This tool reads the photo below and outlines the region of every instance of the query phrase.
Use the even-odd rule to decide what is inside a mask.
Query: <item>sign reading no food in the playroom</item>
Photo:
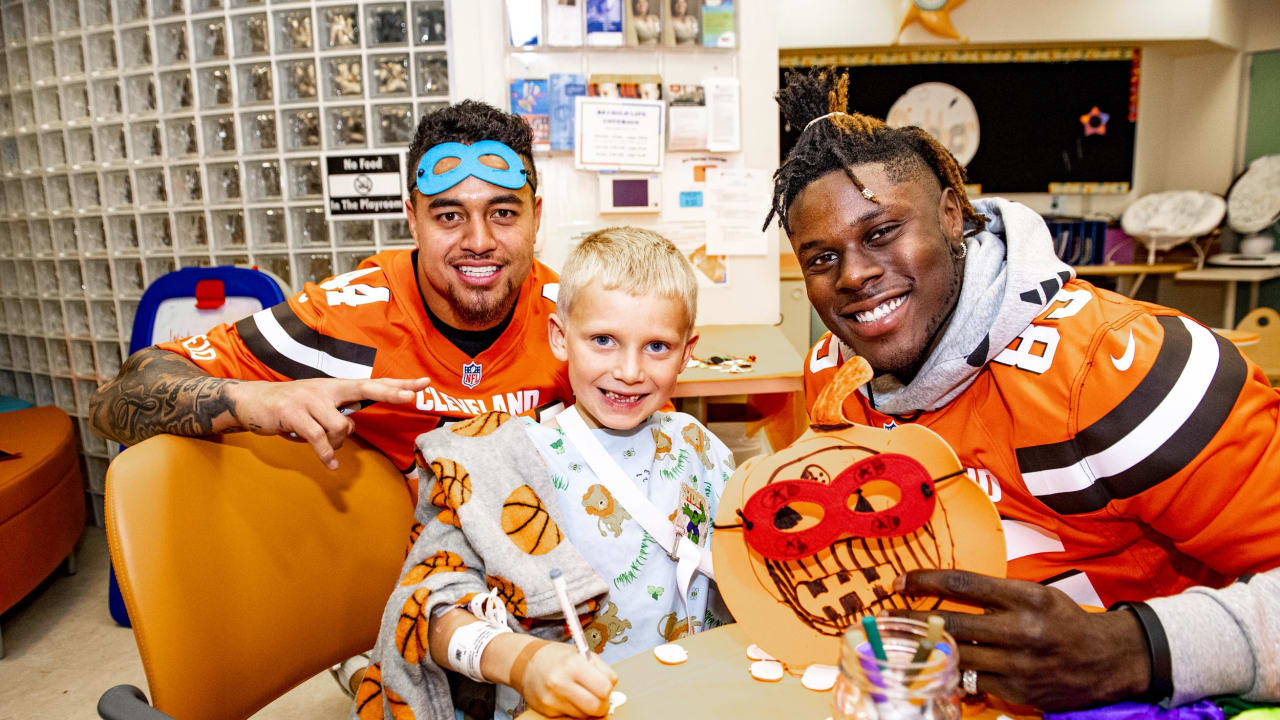
[[[326,157],[326,216],[332,219],[382,218],[400,216],[404,211],[403,155],[399,153],[330,155]]]

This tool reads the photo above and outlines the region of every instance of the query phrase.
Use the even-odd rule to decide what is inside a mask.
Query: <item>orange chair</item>
[[[64,559],[74,568],[74,549],[84,526],[85,510],[84,491],[76,449],[77,443],[73,423],[66,413],[52,405],[0,413],[0,449],[19,454],[0,463],[0,613],[8,610],[47,578]],[[5,654],[0,641],[0,658]]]
[[[352,438],[338,453],[339,471],[326,471],[306,444],[242,433],[212,438],[154,437],[124,451],[108,467],[106,490],[106,517],[110,549],[141,655],[155,708],[147,707],[138,690],[121,685],[104,694],[98,708],[103,717],[158,717],[156,710],[186,720],[247,717],[286,691],[335,663],[373,647],[385,603],[399,575],[414,518],[403,476],[383,455]]]
[[[1280,380],[1280,313],[1269,307],[1259,307],[1248,313],[1237,326],[1236,330],[1258,334],[1258,342],[1240,349],[1261,368],[1275,386]]]

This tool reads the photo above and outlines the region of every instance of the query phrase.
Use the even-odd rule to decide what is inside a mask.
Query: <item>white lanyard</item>
[[[676,563],[676,579],[692,634],[693,618],[689,616],[688,601],[689,585],[694,572],[698,571],[714,581],[711,555],[678,531],[679,527],[662,514],[635,485],[587,427],[574,406],[560,413],[556,418],[568,439],[578,450],[599,480],[614,498],[667,553]]]

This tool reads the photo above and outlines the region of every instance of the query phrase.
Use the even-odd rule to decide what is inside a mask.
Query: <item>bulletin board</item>
[[[916,105],[900,117],[923,127],[929,122],[944,133],[964,123],[976,123],[965,140],[978,143],[966,165],[969,182],[979,186],[982,193],[1043,192],[1062,194],[1125,194],[1132,186],[1141,51],[1135,48],[1072,48],[1068,49],[914,51],[789,56],[782,59],[782,70],[823,64],[849,73],[851,110],[887,119],[898,102],[899,111],[910,106],[908,92],[926,83],[942,83],[960,92],[944,91],[936,108]],[[783,158],[793,145],[801,130],[783,124],[780,137]]]
[[[777,137],[773,78],[777,68],[775,8],[772,3],[731,3],[724,0],[648,1],[647,10],[660,16],[656,36],[636,23],[637,0],[610,2],[506,0],[502,3],[452,3],[453,30],[475,29],[475,42],[455,46],[454,65],[460,73],[454,86],[464,96],[480,97],[526,118],[535,133],[534,153],[543,205],[536,252],[539,260],[558,270],[573,247],[590,232],[609,226],[628,225],[650,228],[671,239],[693,264],[699,282],[698,322],[705,325],[777,323],[778,319],[778,229],[760,232],[769,208],[769,184],[750,205],[750,212],[734,212],[729,224],[722,213],[717,227],[709,224],[710,196],[703,185],[710,169],[749,171],[753,189],[776,168]],[[573,87],[593,97],[662,101],[662,165],[621,171],[637,182],[642,176],[657,178],[651,189],[661,208],[645,212],[605,211],[601,187],[611,171],[584,168],[575,144],[565,144],[566,136],[575,137],[574,113],[557,111]],[[704,143],[685,143],[683,117],[704,102],[708,122]],[[726,237],[751,233],[758,236],[751,252],[733,255],[716,251]],[[597,14],[621,11],[621,24],[596,22]],[[687,19],[695,13],[699,32],[690,35]],[[715,113],[717,97],[730,97],[718,106],[732,112]]]

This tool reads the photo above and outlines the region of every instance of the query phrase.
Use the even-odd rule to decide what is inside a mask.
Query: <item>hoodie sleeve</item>
[[[1061,512],[1098,511],[1115,516],[1135,518],[1223,577],[1241,579],[1219,590],[1197,585],[1177,595],[1148,600],[1143,623],[1156,667],[1165,669],[1151,686],[1174,706],[1212,695],[1239,695],[1251,700],[1280,701],[1280,511],[1280,486],[1275,469],[1280,466],[1280,395],[1232,344],[1185,316],[1144,314],[1104,334],[1075,401],[1083,409],[1092,399],[1107,398],[1112,408],[1080,430],[1073,443],[1077,449],[1096,443],[1100,450],[1079,460],[1073,469],[1086,469],[1094,481],[1085,488],[1040,498]],[[1136,374],[1136,388],[1119,385],[1120,376]],[[1146,345],[1146,355],[1132,348]]]
[[[1147,603],[1158,617],[1168,642],[1173,690],[1171,704],[1178,705],[1204,697],[1221,695],[1238,696],[1251,701],[1280,702],[1280,567],[1257,575],[1247,576],[1220,590],[1196,586],[1176,596],[1153,599]]]

